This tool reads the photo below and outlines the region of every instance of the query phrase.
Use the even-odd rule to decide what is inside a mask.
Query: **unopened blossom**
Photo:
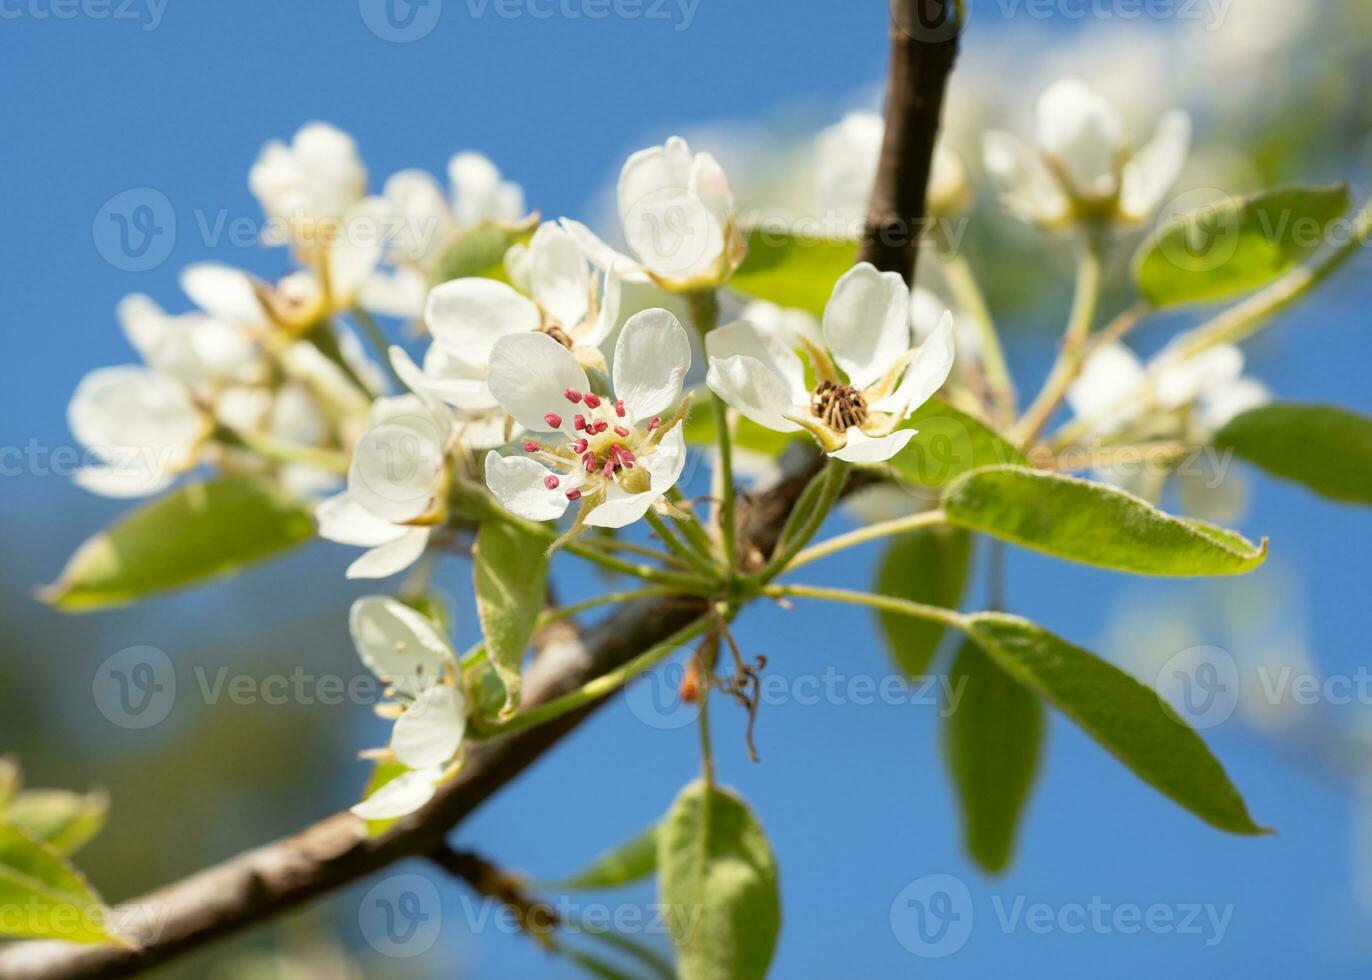
[[[821,132],[815,140],[814,187],[815,204],[824,217],[833,216],[848,231],[858,231],[866,217],[872,187],[874,183],[884,136],[884,119],[875,113],[856,110]],[[926,197],[926,211],[932,217],[950,217],[961,213],[971,204],[972,188],[961,157],[941,141],[936,146]]]
[[[249,184],[267,216],[276,226],[262,237],[271,244],[293,243],[305,254],[317,249],[322,236],[329,234],[366,195],[368,175],[350,135],[326,123],[312,122],[300,127],[290,143],[273,140],[264,145],[249,173]]]
[[[381,196],[371,200],[370,213],[379,216],[387,230],[389,270],[375,272],[362,292],[362,303],[368,308],[386,315],[414,319],[423,312],[425,297],[432,276],[446,251],[462,232],[485,220],[512,227],[523,226],[527,219],[523,190],[518,184],[504,179],[495,164],[481,153],[460,152],[448,161],[449,192],[428,172],[416,169],[403,170],[388,178]]]
[[[713,391],[750,420],[780,432],[810,431],[830,456],[856,463],[877,463],[893,457],[917,433],[900,425],[945,383],[954,361],[953,323],[949,312],[925,344],[914,347],[910,317],[910,292],[899,274],[881,272],[863,262],[844,275],[836,285],[821,324],[825,346],[806,345],[816,379],[814,387],[807,386],[805,364],[789,345],[743,320],[712,331],[706,338],[709,367],[707,383]]]
[[[618,211],[629,256],[610,247],[580,223],[564,218],[562,224],[582,241],[589,259],[603,270],[618,269],[624,277],[645,276],[673,292],[715,287],[728,279],[742,260],[747,247],[736,224],[733,193],[718,161],[709,153],[692,153],[685,139],[674,135],[663,145],[637,151],[624,163],[617,185]]]
[[[439,782],[454,768],[466,729],[467,705],[459,685],[460,665],[451,645],[431,621],[417,611],[388,596],[366,596],[355,601],[350,612],[350,631],[361,660],[385,685],[389,701],[378,708],[378,713],[395,721],[386,755],[408,769],[351,809],[354,814],[368,820],[393,819],[415,811],[431,799]]]
[[[572,502],[579,502],[577,526],[621,527],[639,519],[679,480],[687,455],[681,425],[667,414],[677,402],[692,359],[689,339],[679,320],[663,309],[635,313],[622,330],[612,358],[612,391],[595,391],[582,365],[565,346],[544,333],[522,332],[501,337],[492,350],[489,380],[491,389],[502,408],[532,435],[523,444],[523,455],[487,454],[485,465],[486,483],[499,502],[517,516],[543,522],[561,517]]]
[[[226,323],[200,313],[169,315],[149,297],[132,294],[121,302],[116,313],[126,337],[147,364],[100,368],[88,374],[79,384],[67,409],[70,428],[95,461],[75,473],[76,484],[105,496],[130,497],[152,494],[170,485],[181,474],[195,467],[222,411],[229,403],[227,393],[240,386],[261,383],[267,368],[261,351],[248,336]]]
[[[1077,224],[1107,224],[1136,225],[1147,219],[1159,206],[1180,175],[1190,145],[1191,123],[1187,113],[1175,109],[1164,114],[1150,140],[1139,146],[1128,140],[1121,117],[1109,102],[1078,79],[1065,79],[1051,86],[1039,99],[1036,112],[1036,145],[1032,148],[1010,133],[994,130],[983,137],[984,163],[989,174],[1001,185],[1005,205],[1022,217],[1046,228],[1057,229]]]
[[[446,520],[447,458],[453,435],[451,423],[440,406],[413,395],[378,399],[372,409],[371,426],[355,445],[344,491],[322,502],[315,512],[321,538],[370,549],[347,569],[347,578],[383,578],[413,565],[427,547],[432,529]]]

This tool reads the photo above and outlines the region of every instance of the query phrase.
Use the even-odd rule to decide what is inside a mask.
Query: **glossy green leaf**
[[[506,690],[504,713],[512,713],[519,703],[522,661],[533,635],[536,621],[545,604],[548,564],[545,541],[500,521],[488,521],[480,527],[473,549],[475,598],[489,658]]]
[[[314,537],[314,520],[304,505],[271,486],[251,478],[231,477],[209,482],[190,483],[124,516],[115,525],[85,542],[71,558],[56,583],[42,591],[42,599],[66,611],[99,609],[131,603],[156,594],[235,574],[251,564],[273,556]]]
[[[774,954],[781,921],[777,868],[768,840],[746,804],[731,791],[696,781],[683,789],[662,824],[658,839],[659,897],[665,905],[678,958],[678,971],[683,980],[758,980],[765,977]]]
[[[1012,444],[986,425],[937,397],[925,403],[901,427],[914,428],[919,432],[890,462],[899,480],[914,490],[917,496],[932,499],[937,497],[937,491],[962,474],[976,468],[997,465],[1027,465],[1027,460]]]
[[[892,538],[878,568],[876,590],[879,594],[947,608],[957,608],[966,586],[971,557],[972,537],[960,528],[932,527],[909,532]],[[917,678],[926,672],[946,628],[941,624],[882,611],[878,616],[887,647],[895,662],[906,675]]]
[[[1258,834],[1267,832],[1252,821],[1244,801],[1222,767],[1198,735],[1155,692],[1117,668],[1031,622],[1001,613],[982,613],[971,617],[970,634],[995,664],[1049,702],[1151,786],[1213,826],[1235,834]]]
[[[549,886],[549,890],[566,891],[600,890],[616,888],[647,878],[655,872],[657,864],[658,828],[653,825],[621,844],[598,856],[584,869],[572,877]]]
[[[1230,450],[1275,476],[1294,481],[1324,496],[1339,501],[1372,505],[1372,419],[1335,406],[1277,403],[1250,410],[1231,420],[1215,437],[1215,446]]]
[[[108,815],[109,798],[103,791],[81,794],[64,790],[30,790],[21,793],[6,806],[0,808],[0,821],[20,829],[29,837],[62,855],[72,855],[103,829]]]
[[[781,306],[801,309],[820,317],[838,279],[857,262],[858,244],[850,240],[815,237],[766,227],[750,232],[746,258],[729,282],[729,287],[751,298],[766,300]]]
[[[504,256],[511,246],[529,240],[532,231],[487,221],[483,221],[464,230],[449,244],[439,259],[430,278],[430,287],[458,278],[475,277],[489,278],[510,283],[504,265]]]
[[[956,701],[950,705],[944,726],[945,757],[960,803],[965,849],[984,870],[997,874],[1009,865],[1022,812],[1037,774],[1045,726],[1042,705],[1034,693],[995,664],[974,642],[966,641],[960,649],[950,673],[950,686]]]
[[[1266,561],[1267,543],[1256,546],[1238,534],[1200,521],[1174,517],[1117,488],[1043,471],[1014,467],[992,467],[969,472],[947,487],[943,505],[952,523],[1067,560],[1138,574],[1183,577],[1233,575],[1250,571]]]
[[[0,908],[12,913],[0,917],[0,936],[37,939],[54,939],[77,943],[122,943],[110,930],[107,910],[100,898],[82,876],[54,851],[32,840],[13,827],[0,823]]]
[[[1246,198],[1228,198],[1168,222],[1143,243],[1135,257],[1134,272],[1138,288],[1144,299],[1158,308],[1224,300],[1257,289],[1285,273],[1326,242],[1328,227],[1348,210],[1351,198],[1345,184],[1328,187],[1284,187]]]

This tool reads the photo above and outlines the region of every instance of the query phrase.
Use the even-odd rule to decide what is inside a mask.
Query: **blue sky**
[[[284,256],[203,233],[219,219],[257,218],[245,175],[261,143],[318,117],[355,133],[375,182],[407,165],[440,172],[456,149],[487,151],[545,214],[583,214],[628,151],[685,127],[807,111],[816,129],[881,78],[886,58],[886,4],[799,4],[765,0],[614,7],[640,14],[593,19],[585,7],[446,0],[430,34],[402,44],[368,27],[371,3],[116,3],[112,6],[0,1],[0,125],[5,145],[0,181],[0,318],[6,382],[0,386],[0,444],[66,446],[65,402],[86,370],[132,359],[112,317],[119,296],[141,290],[178,310],[177,269],[208,257],[275,274]],[[776,976],[1016,974],[1095,978],[1106,961],[1116,977],[1259,975],[1364,976],[1372,951],[1352,892],[1350,793],[1238,728],[1222,727],[1209,737],[1258,819],[1281,832],[1261,841],[1223,836],[1171,805],[1056,717],[1015,869],[997,882],[981,878],[962,857],[937,745],[937,710],[916,703],[860,705],[850,691],[836,703],[766,705],[758,732],[762,764],[747,763],[738,714],[717,710],[721,776],[751,799],[780,856],[785,918]],[[352,671],[344,609],[358,588],[343,585],[344,549],[323,545],[231,584],[75,623],[37,608],[28,596],[82,539],[122,509],[32,471],[3,481],[4,607],[20,617],[5,659],[43,677],[42,726],[56,738],[102,742],[98,752],[136,753],[151,743],[87,722],[91,671],[111,652],[136,641],[174,648],[209,630],[227,647],[304,612],[328,623],[285,657]],[[698,765],[692,728],[654,729],[620,699],[463,827],[456,840],[544,878],[563,873],[659,816]],[[1243,530],[1273,537],[1273,562],[1292,574],[1281,604],[1305,611],[1316,662],[1327,672],[1350,672],[1365,660],[1367,555],[1372,554],[1372,516],[1263,480]],[[1299,309],[1251,351],[1252,366],[1285,398],[1338,401],[1368,413],[1365,259],[1358,258],[1316,303]],[[749,612],[738,632],[746,650],[766,653],[778,676],[884,676],[887,661],[862,610]],[[1121,595],[1175,596],[1187,585],[1136,581],[1014,553],[1009,564],[1011,606],[1097,652]],[[975,914],[971,938],[953,957],[925,963],[901,947],[890,904],[912,881],[935,872],[965,881]],[[114,194],[151,187],[171,201],[177,237],[168,259],[147,272],[126,272],[103,260],[93,230],[98,212]],[[520,939],[489,929],[469,940],[458,891],[444,884],[445,939],[415,967],[421,975],[571,975]],[[1072,930],[1070,913],[1042,932],[1000,918],[1041,902],[1057,912],[1098,900],[1112,906],[1233,909],[1222,932]],[[272,835],[348,802],[360,776],[347,754],[380,735],[364,709],[353,709],[331,734],[331,772],[311,799],[291,799]],[[857,552],[814,570],[824,584],[862,582],[871,553]],[[1042,342],[1011,346],[1024,377],[1037,378],[1046,367]],[[355,941],[358,905],[371,882],[335,903],[338,919]],[[233,840],[234,810],[208,811],[212,840]],[[113,784],[116,817],[103,848],[138,828],[120,817],[121,787]],[[0,721],[0,748],[36,740]],[[53,760],[43,782],[61,783],[64,767]],[[642,889],[607,901],[651,901]]]

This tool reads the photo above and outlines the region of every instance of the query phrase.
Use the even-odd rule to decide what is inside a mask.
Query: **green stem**
[[[668,491],[667,498],[674,506],[672,518],[676,526],[680,529],[687,540],[701,555],[713,564],[715,555],[714,544],[696,516],[693,509],[682,508],[682,494],[674,487]]]
[[[359,326],[363,334],[374,349],[379,359],[401,392],[407,391],[408,387],[403,381],[392,365],[389,352],[390,342],[379,326],[367,311],[359,305],[353,305],[351,312],[354,319]]]
[[[1013,423],[1017,407],[1017,398],[1012,377],[1009,371],[996,326],[970,265],[962,254],[950,253],[942,260],[945,278],[958,306],[972,318],[978,329],[980,359],[993,402],[994,416],[1000,426],[1007,427]]]
[[[1017,440],[1022,447],[1032,444],[1066,395],[1068,389],[1080,372],[1097,312],[1102,284],[1103,248],[1093,236],[1084,244],[1079,264],[1073,305],[1060,354],[1044,386],[1016,429]]]
[[[349,466],[349,457],[341,451],[324,447],[308,446],[283,440],[263,432],[246,429],[220,428],[219,433],[223,441],[239,444],[275,462],[307,465],[340,475],[347,474]]]
[[[702,574],[712,576],[716,574],[716,569],[676,535],[663,519],[650,508],[645,515],[647,522],[668,547],[674,555]]]
[[[845,534],[836,536],[797,553],[783,571],[789,572],[820,559],[858,545],[892,535],[946,523],[948,518],[943,510],[935,510],[870,525]]]
[[[678,568],[687,569],[686,565],[672,554],[639,544],[603,535],[583,539],[582,543],[592,547],[632,554],[651,559]]]
[[[720,641],[718,631],[707,637],[695,654],[699,659],[700,678],[699,689],[700,706],[698,716],[698,727],[703,779],[707,786],[713,789],[715,785],[715,772],[709,716],[709,697],[713,684],[714,673]]]
[[[971,626],[968,618],[955,611],[941,607],[880,595],[848,590],[799,585],[767,585],[761,593],[772,598],[792,597],[812,599],[865,606],[953,627],[965,631]]]
[[[586,706],[612,693],[641,673],[651,668],[707,630],[713,621],[708,617],[702,617],[627,663],[587,683],[577,690],[515,715],[505,721],[492,723],[484,727],[479,737],[486,738],[509,735],[542,725],[570,712]]]
[[[714,476],[715,496],[719,499],[718,526],[722,556],[726,577],[733,579],[737,565],[736,534],[736,498],[733,473],[732,438],[728,407],[722,399],[711,394],[717,441],[717,464]],[[686,294],[694,324],[702,339],[718,325],[719,301],[715,289],[705,289]]]
[[[794,529],[788,524],[774,554],[763,569],[748,578],[751,584],[765,584],[780,574],[809,542],[817,532],[840,495],[848,473],[848,464],[838,459],[830,458],[825,468],[816,479],[820,487],[812,497],[807,490],[803,493],[796,510],[792,512],[792,519],[796,517],[797,511],[807,503],[807,496],[814,501],[808,514],[799,515],[802,523]]]

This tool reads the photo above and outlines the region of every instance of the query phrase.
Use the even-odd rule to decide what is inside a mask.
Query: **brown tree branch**
[[[26,942],[0,947],[0,980],[90,980],[133,975],[268,920],[403,859],[439,854],[449,831],[584,720],[602,701],[517,735],[472,746],[465,769],[431,803],[378,838],[365,838],[360,821],[347,812],[331,816],[295,836],[249,851],[123,906],[137,949],[80,946],[54,942]],[[947,77],[956,54],[955,32],[912,30],[893,25],[886,115],[887,127],[861,258],[912,280],[924,197]],[[705,610],[702,603],[672,599],[629,604],[580,639],[567,637],[544,648],[526,677],[524,705],[529,708],[578,689],[688,625]],[[754,497],[741,519],[741,554],[768,555],[803,487],[819,468],[817,454],[809,451],[786,460],[786,475],[769,490]],[[896,0],[898,24],[917,25],[916,14],[945,16],[941,0]]]

